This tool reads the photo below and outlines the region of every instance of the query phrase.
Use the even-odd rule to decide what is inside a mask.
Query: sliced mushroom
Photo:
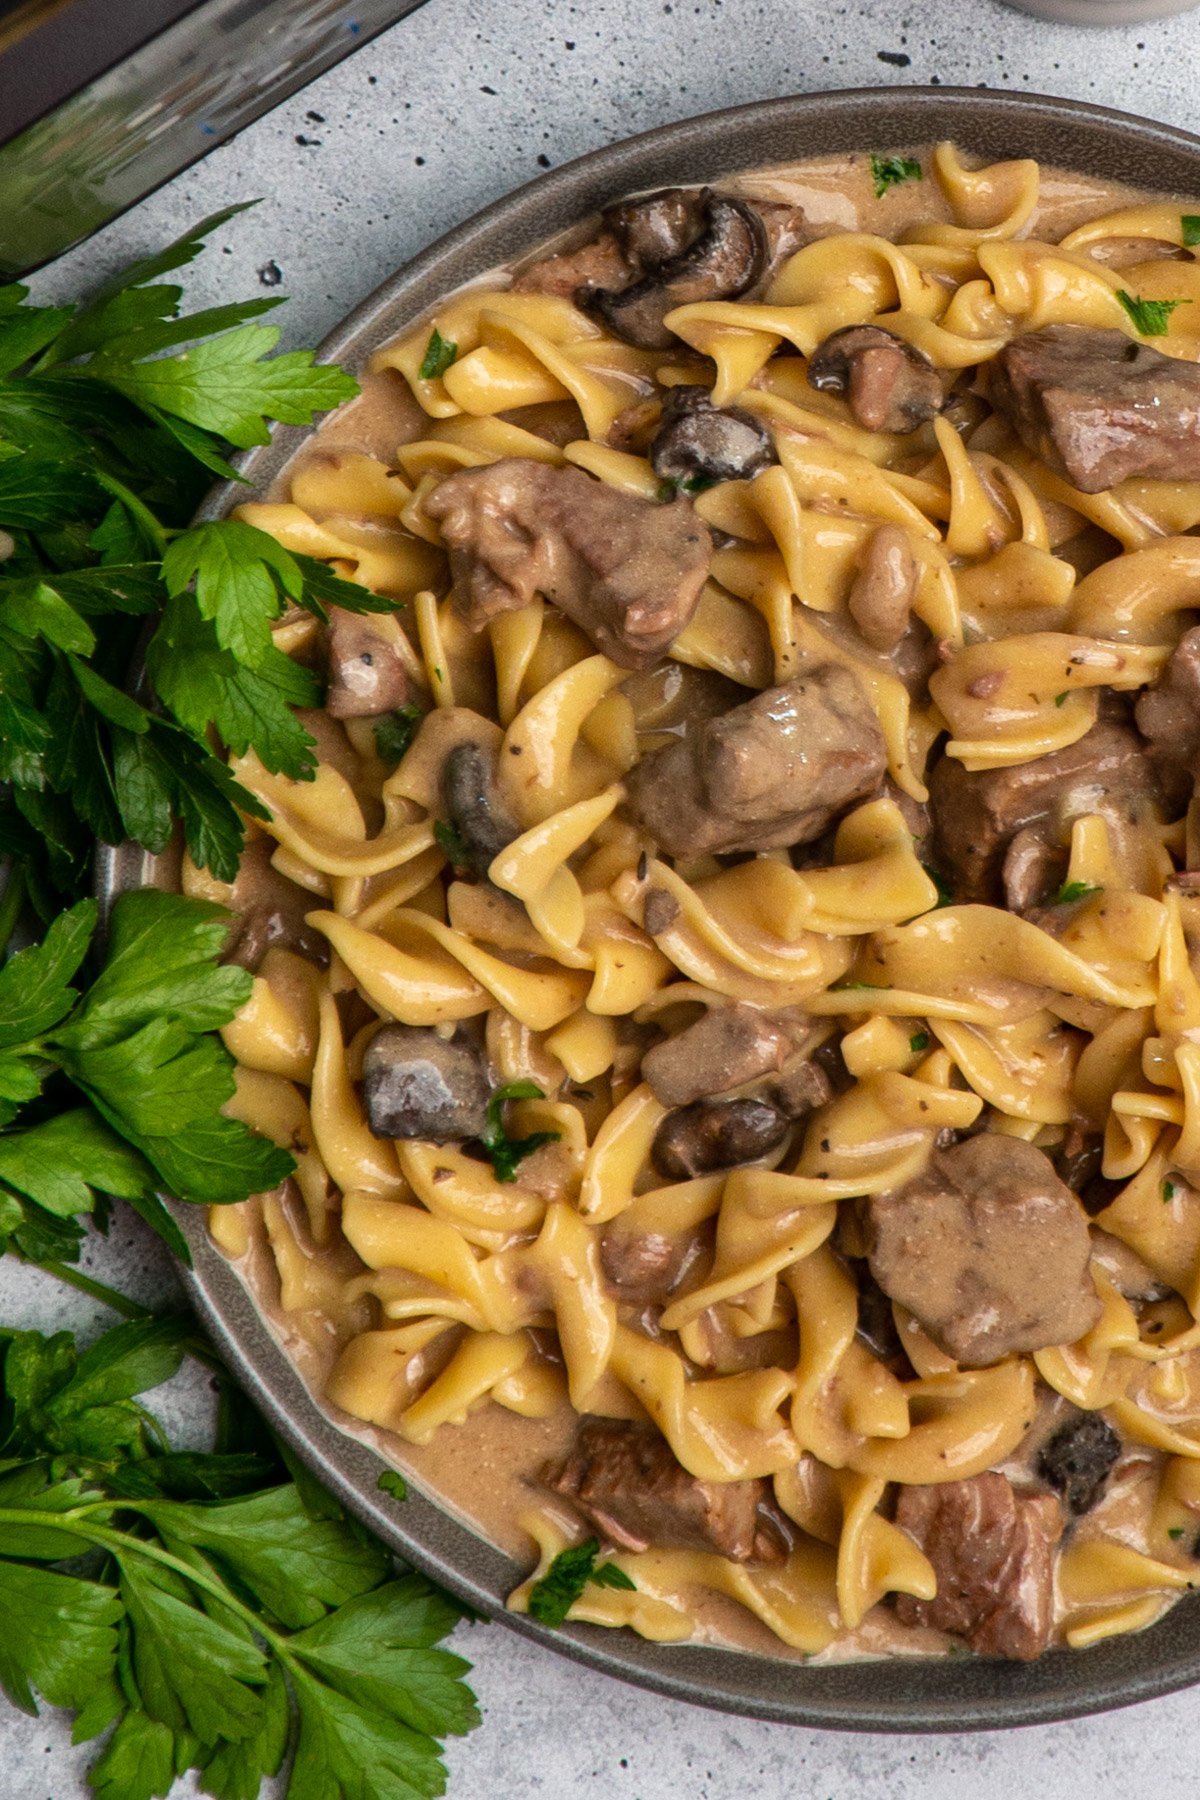
[[[808,381],[817,390],[844,395],[857,422],[869,431],[906,434],[941,412],[945,397],[941,378],[933,362],[913,345],[880,327],[862,324],[837,330],[818,347],[808,363]]]
[[[710,188],[675,188],[658,190],[648,195],[620,202],[606,209],[603,215],[604,223],[613,234],[627,259],[642,271],[654,270],[679,257],[693,244],[704,228],[707,209],[712,198]]]
[[[328,641],[329,682],[325,708],[332,717],[340,719],[384,714],[398,709],[412,698],[407,671],[397,649],[380,634],[370,617],[331,607]]]
[[[683,1180],[758,1159],[777,1146],[788,1133],[788,1122],[777,1109],[759,1100],[741,1099],[719,1102],[700,1102],[670,1111],[658,1128],[650,1155],[655,1168],[668,1179]]]
[[[858,572],[850,589],[847,602],[849,612],[862,637],[871,648],[884,653],[894,651],[904,638],[909,626],[912,606],[919,582],[919,570],[906,533],[896,524],[883,524],[876,529],[866,543],[859,558]]]
[[[478,742],[464,741],[454,746],[445,759],[442,772],[442,792],[449,819],[467,853],[467,866],[476,874],[484,876],[495,857],[519,835],[518,827],[505,811],[497,795],[493,767]]]
[[[713,195],[705,206],[703,229],[687,249],[620,291],[582,288],[576,296],[578,305],[596,313],[618,336],[640,348],[664,350],[678,342],[665,323],[665,315],[679,306],[700,301],[736,298],[754,284],[766,263],[767,235],[758,214],[743,201]]]
[[[372,1038],[364,1056],[362,1085],[369,1126],[377,1137],[400,1139],[422,1139],[443,1143],[479,1136],[487,1129],[489,1085],[478,1054],[463,1038],[443,1039],[435,1030],[393,1024],[382,1027]]]
[[[663,406],[660,426],[650,446],[650,462],[658,477],[690,488],[730,480],[751,478],[777,460],[770,434],[756,416],[741,408],[715,408],[706,388],[688,384],[672,388]]]

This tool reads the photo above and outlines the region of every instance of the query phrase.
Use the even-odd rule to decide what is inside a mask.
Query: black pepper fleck
[[[271,259],[258,270],[258,278],[261,284],[267,287],[274,287],[280,285],[283,280],[283,273],[275,260]]]
[[[877,52],[877,58],[880,62],[901,68],[910,66],[911,60],[910,56],[903,52],[898,52],[881,50]]]

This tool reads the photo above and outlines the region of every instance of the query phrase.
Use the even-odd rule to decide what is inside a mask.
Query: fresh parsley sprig
[[[891,187],[908,181],[921,179],[923,172],[920,161],[913,158],[872,154],[870,160],[874,194],[877,199],[882,198]]]
[[[460,1616],[455,1604],[413,1573],[397,1573],[388,1552],[310,1482],[289,1481],[270,1436],[228,1389],[213,1452],[176,1452],[139,1396],[178,1370],[191,1326],[181,1318],[145,1316],[118,1326],[81,1354],[70,1335],[0,1329],[0,1685],[13,1705],[36,1714],[38,1698],[74,1711],[77,1742],[111,1733],[89,1777],[100,1800],[156,1800],[190,1767],[213,1800],[251,1800],[293,1753],[286,1800],[410,1800],[444,1792],[440,1738],[469,1731],[479,1719],[464,1660],[438,1646]]]
[[[293,709],[319,703],[318,680],[275,648],[270,625],[289,604],[326,619],[330,604],[358,611],[392,607],[309,557],[293,555],[244,521],[188,523],[212,476],[234,477],[228,451],[267,441],[270,421],[304,424],[358,392],[352,377],[300,350],[274,355],[279,331],[252,321],[279,301],[264,297],[180,316],[181,287],[158,278],[194,260],[207,236],[241,208],[234,207],[205,220],[160,254],[137,263],[81,306],[38,307],[19,284],[0,288],[0,785],[0,850],[26,864],[28,894],[44,918],[82,891],[93,838],[115,843],[127,836],[158,853],[180,821],[192,856],[222,879],[232,878],[243,839],[242,815],[262,813],[257,801],[234,781],[209,740],[212,732],[235,754],[254,747],[267,768],[300,779],[313,773],[313,745]],[[147,658],[147,692],[135,700],[121,692],[138,638],[157,616]]]
[[[187,1243],[157,1195],[164,1186],[186,1201],[228,1203],[276,1186],[294,1166],[290,1155],[221,1111],[234,1092],[233,1061],[214,1034],[248,999],[252,978],[244,969],[218,963],[228,932],[228,918],[213,906],[151,889],[122,896],[113,908],[105,962],[87,987],[79,981],[96,925],[96,903],[84,900],[55,920],[42,941],[16,954],[0,969],[0,1251],[9,1244],[31,1261],[73,1261],[79,1254],[82,1215],[107,1207],[109,1196],[124,1199],[187,1261]]]
[[[1122,289],[1118,289],[1116,297],[1138,333],[1145,337],[1165,335],[1169,331],[1171,315],[1177,307],[1191,303],[1190,299],[1149,299],[1137,297]]]

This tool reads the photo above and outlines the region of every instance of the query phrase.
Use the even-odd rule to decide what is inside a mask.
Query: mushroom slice
[[[682,255],[697,239],[704,227],[706,212],[712,197],[710,188],[676,188],[660,189],[635,199],[618,202],[603,211],[604,222],[617,240],[626,258],[643,271],[656,269]]]
[[[618,336],[642,349],[669,350],[678,341],[665,323],[666,314],[680,306],[701,301],[737,298],[757,281],[767,261],[766,231],[757,213],[743,201],[713,195],[706,204],[703,228],[691,246],[622,291],[580,289],[576,302],[602,319]]]
[[[441,781],[443,797],[450,820],[465,850],[469,869],[483,877],[493,861],[519,834],[518,826],[506,813],[497,797],[493,767],[477,742],[463,740],[450,750],[443,765]]]
[[[777,460],[771,438],[763,424],[745,409],[714,407],[707,390],[697,385],[681,385],[671,389],[662,409],[661,423],[650,447],[650,461],[659,478],[692,488],[728,480],[749,479]]]
[[[878,326],[849,326],[833,333],[816,350],[808,363],[808,383],[818,390],[845,395],[855,420],[867,430],[906,434],[941,412],[945,399],[941,377],[932,361],[913,345]]]
[[[442,1038],[435,1029],[388,1024],[374,1034],[364,1055],[362,1085],[369,1126],[376,1137],[399,1139],[421,1139],[442,1143],[476,1137],[487,1130],[487,1111],[490,1089],[478,1054],[464,1038]]]

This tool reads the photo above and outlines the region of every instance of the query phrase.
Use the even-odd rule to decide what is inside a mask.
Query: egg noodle
[[[675,350],[636,349],[566,297],[515,290],[503,274],[456,293],[374,359],[374,375],[407,385],[423,423],[385,459],[341,444],[296,462],[285,496],[241,505],[237,516],[399,603],[371,624],[400,655],[428,716],[394,769],[378,755],[372,719],[321,720],[315,780],[271,775],[251,752],[231,766],[270,817],[250,825],[251,849],[297,890],[328,962],[274,946],[226,1040],[240,1067],[234,1111],[298,1156],[289,1189],[211,1214],[217,1244],[243,1258],[259,1235],[273,1254],[278,1315],[329,1345],[323,1396],[343,1414],[387,1432],[398,1458],[492,1414],[555,1422],[562,1446],[577,1414],[653,1421],[686,1472],[715,1484],[765,1477],[792,1532],[787,1558],[768,1566],[698,1550],[617,1551],[634,1588],[586,1587],[570,1617],[685,1641],[716,1594],[796,1652],[840,1654],[887,1595],[934,1596],[934,1566],[891,1516],[898,1485],[936,1484],[1010,1466],[1046,1397],[1104,1413],[1123,1443],[1124,1495],[1079,1524],[1057,1552],[1055,1639],[1077,1647],[1144,1625],[1195,1578],[1200,1481],[1200,902],[1172,877],[1195,863],[1194,820],[1074,819],[1063,889],[1086,896],[1056,930],[993,905],[946,903],[909,826],[935,743],[970,772],[1022,765],[1078,742],[1098,720],[1104,691],[1133,694],[1153,682],[1198,605],[1200,482],[1139,479],[1083,494],[1030,452],[966,381],[961,409],[903,436],[861,428],[842,398],[809,385],[806,361],[834,330],[879,324],[951,373],[986,366],[1015,335],[1061,323],[1139,332],[1118,292],[1180,301],[1155,345],[1186,361],[1200,360],[1200,264],[1186,251],[1180,203],[1122,205],[1048,243],[1034,238],[1041,170],[1030,160],[972,169],[945,143],[932,152],[897,237],[836,229],[786,256],[758,298],[684,304],[667,316]],[[646,456],[607,441],[626,409],[686,382],[761,422],[778,459],[750,479],[719,482],[693,499],[717,546],[698,605],[667,661],[735,683],[745,698],[831,661],[852,671],[868,696],[886,745],[888,784],[843,814],[825,866],[798,866],[780,849],[738,859],[663,857],[624,805],[630,769],[664,741],[644,707],[646,688],[541,596],[472,632],[455,608],[430,494],[452,473],[514,456],[577,469],[624,493],[655,501],[661,484]],[[1080,1341],[961,1370],[900,1305],[893,1310],[908,1366],[899,1375],[857,1335],[861,1202],[918,1176],[943,1134],[982,1128],[1053,1151],[1077,1124],[1099,1134],[1112,1198],[1088,1226],[1137,1252],[1166,1296],[1138,1309],[1093,1261],[1099,1320]],[[840,1053],[850,1080],[770,1154],[744,1166],[665,1183],[649,1156],[666,1110],[640,1075],[638,1045],[729,1003],[797,1011]],[[429,1028],[477,1020],[496,1083],[534,1081],[544,1094],[510,1103],[511,1132],[558,1134],[505,1181],[467,1148],[374,1135],[359,1090],[364,1049],[380,1019]],[[866,544],[882,525],[899,530],[918,571],[911,607],[941,656],[920,694],[854,630],[846,605]],[[437,830],[444,756],[460,741],[485,742],[519,833],[477,883],[454,874]],[[605,1285],[600,1235],[618,1219],[624,1231],[703,1241],[707,1258],[648,1326]],[[529,1466],[520,1521],[532,1573],[510,1598],[518,1611],[558,1550],[586,1533]],[[508,415],[572,400],[583,426],[561,445]],[[317,621],[285,615],[275,641],[291,655],[313,656]],[[1083,574],[1058,549],[1089,529],[1104,556]],[[432,326],[458,353],[440,375],[423,374]],[[189,865],[187,892],[232,898]]]

